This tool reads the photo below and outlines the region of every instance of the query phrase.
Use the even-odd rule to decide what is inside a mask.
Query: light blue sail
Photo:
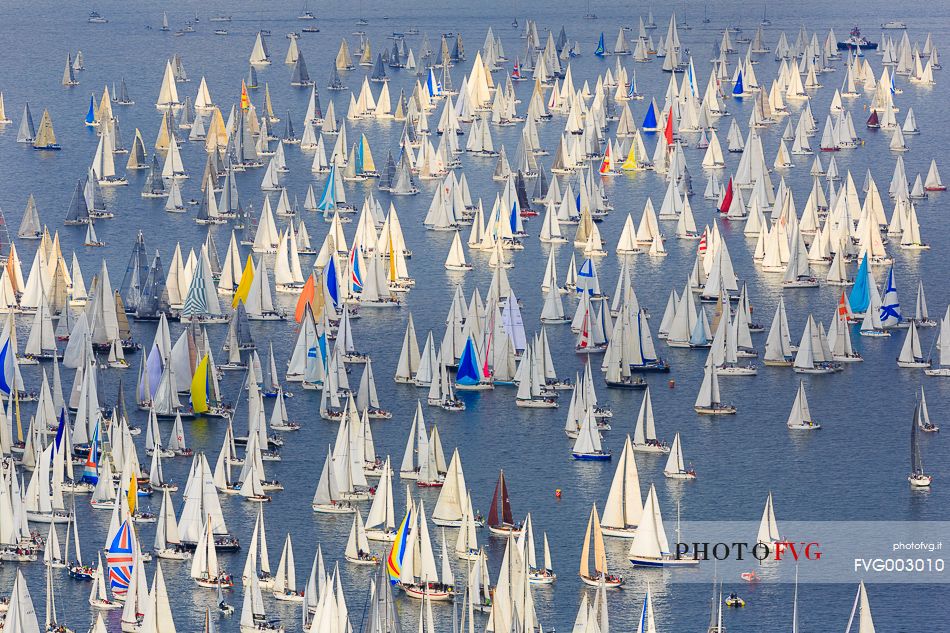
[[[352,291],[358,293],[362,292],[363,288],[362,271],[360,267],[360,259],[357,255],[357,249],[354,247],[351,254],[350,260],[351,278],[350,280]]]
[[[328,177],[320,199],[317,205],[317,209],[326,212],[336,209],[336,197],[335,193],[336,175],[336,167],[335,163],[331,163]]]
[[[866,312],[870,303],[871,298],[869,285],[870,281],[869,266],[867,254],[866,253],[859,267],[855,278],[855,282],[849,295],[849,303],[853,312],[859,314]]]

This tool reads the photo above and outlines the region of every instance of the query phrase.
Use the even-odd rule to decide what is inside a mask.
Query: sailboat
[[[384,464],[364,529],[368,539],[378,541],[393,541],[396,535],[392,485],[392,472],[390,460],[388,456]]]
[[[107,593],[104,572],[105,567],[103,566],[101,552],[98,555],[98,564],[95,568],[92,580],[92,585],[88,602],[93,608],[101,610],[110,610],[122,608],[122,602],[115,600],[110,600]]]
[[[574,460],[589,461],[609,461],[612,456],[610,451],[603,448],[600,434],[594,416],[593,407],[588,407],[572,448],[572,456]]]
[[[41,120],[39,128],[32,142],[33,149],[40,150],[48,150],[57,151],[62,149],[58,143],[56,137],[48,110],[44,110]]]
[[[875,629],[868,598],[867,590],[863,581],[861,581],[855,597],[845,633],[851,633],[857,615],[857,628],[856,633],[875,633]]]
[[[197,545],[194,553],[190,572],[191,576],[199,587],[214,588],[219,586],[226,587],[233,587],[233,582],[231,576],[219,566],[211,517],[210,514],[205,522],[205,526]]]
[[[178,524],[174,512],[174,508],[170,496],[169,488],[164,488],[161,508],[158,519],[155,538],[155,553],[158,558],[170,560],[186,560],[191,558],[191,553],[181,542],[178,529]]]
[[[361,514],[357,508],[345,548],[344,553],[344,557],[347,561],[357,565],[375,565],[379,564],[379,559],[371,553],[369,543],[363,522]]]
[[[533,529],[530,513],[525,518],[525,531],[518,539],[516,543],[519,549],[523,551],[528,567],[528,581],[533,584],[547,585],[554,583],[557,577],[553,570],[549,544],[546,533],[543,534],[543,566],[539,567],[537,561]]]
[[[284,629],[278,624],[268,620],[265,611],[261,589],[256,576],[252,576],[249,584],[245,585],[241,614],[240,627],[240,633],[283,633]]]
[[[473,269],[472,264],[468,263],[463,249],[459,231],[456,231],[446,260],[444,266],[448,271],[466,272]]]
[[[919,399],[920,405],[918,416],[918,426],[920,431],[925,432],[939,432],[940,427],[935,424],[930,418],[925,396],[923,386],[921,386]]]
[[[671,553],[664,526],[655,488],[651,483],[650,490],[644,503],[640,524],[628,552],[628,558],[635,567],[678,567],[698,565],[700,559],[693,557],[678,557]]]
[[[777,553],[777,549],[775,544],[783,540],[780,535],[775,516],[772,493],[769,492],[760,522],[757,534],[757,544],[761,544],[765,546],[771,557],[775,557]]]
[[[717,370],[710,353],[705,364],[703,381],[694,405],[694,409],[698,414],[713,415],[736,414],[737,410],[735,406],[730,404],[725,404],[720,401],[720,394]]]
[[[277,571],[274,580],[272,589],[274,597],[279,601],[303,603],[304,599],[304,593],[296,589],[296,576],[293,549],[291,535],[287,533]]]
[[[936,347],[938,356],[937,363],[938,366],[933,368],[924,370],[925,375],[935,377],[950,377],[950,306],[940,323],[940,331],[934,345]]]
[[[800,381],[799,387],[797,393],[787,420],[787,427],[792,430],[817,430],[821,429],[821,424],[815,422],[811,415],[804,386],[804,382]]]
[[[437,601],[452,601],[455,589],[455,579],[449,562],[444,530],[442,531],[441,570],[437,569],[435,557],[432,547],[424,506],[420,503],[417,513],[414,508],[408,517],[411,523],[399,566],[399,578],[397,584],[409,597]]]
[[[584,584],[597,587],[602,586],[609,589],[621,588],[624,581],[623,577],[615,574],[610,574],[608,570],[606,553],[600,521],[595,503],[592,508],[589,518],[582,548],[579,571],[579,575]],[[591,547],[593,547],[593,573],[591,569]]]
[[[622,538],[634,538],[642,509],[642,503],[638,472],[634,454],[634,449],[628,434],[612,480],[600,525],[604,535]]]
[[[912,421],[911,440],[911,472],[908,479],[912,488],[927,488],[932,484],[933,477],[924,473],[919,442],[919,432],[920,400],[915,406],[914,416]]]
[[[328,447],[328,453],[311,505],[314,512],[332,514],[347,514],[355,512],[355,508],[350,501],[344,499],[338,484],[338,479],[333,458],[332,447]]]
[[[921,346],[917,325],[915,320],[910,320],[910,326],[907,330],[903,344],[897,360],[898,367],[903,368],[929,368],[931,365],[930,360],[924,358]]]
[[[657,439],[654,415],[649,387],[647,387],[639,411],[632,444],[633,451],[648,453],[667,453],[671,450],[669,445]]]
[[[491,535],[506,536],[510,534],[517,536],[521,534],[523,528],[523,524],[516,524],[513,517],[504,471],[501,469],[492,498],[488,516],[486,521]]]
[[[100,240],[96,234],[93,221],[91,220],[86,226],[86,233],[83,245],[87,247],[102,247],[106,245],[106,243]]]
[[[683,480],[691,480],[696,478],[696,472],[691,466],[687,467],[683,457],[682,446],[679,433],[675,433],[674,439],[667,462],[664,468],[664,474],[667,478]]]

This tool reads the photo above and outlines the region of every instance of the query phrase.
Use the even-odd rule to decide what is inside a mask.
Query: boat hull
[[[635,557],[630,557],[629,560],[634,567],[689,567],[699,565],[699,560],[693,559],[655,558]]]
[[[618,577],[609,578],[605,582],[601,577],[595,578],[583,575],[580,575],[582,582],[588,586],[599,587],[603,585],[606,589],[619,589],[623,584],[623,579]]]
[[[172,548],[161,549],[156,551],[156,556],[161,559],[166,560],[173,560],[182,561],[190,559],[192,555],[190,552]]]
[[[313,511],[317,513],[330,514],[350,514],[355,513],[355,509],[352,505],[330,504],[312,504]]]
[[[670,472],[664,471],[664,476],[669,479],[678,480],[692,480],[696,479],[696,474],[693,472]]]
[[[396,534],[395,531],[387,531],[372,529],[367,529],[365,532],[368,540],[382,542],[394,542],[396,538]]]
[[[489,532],[493,535],[507,537],[509,534],[516,537],[521,535],[523,531],[521,527],[517,526],[503,525],[498,526],[488,526]]]
[[[554,409],[559,407],[558,403],[553,400],[539,400],[532,399],[528,400],[516,400],[516,406],[523,408],[542,409]]]
[[[379,560],[375,557],[367,559],[358,558],[349,556],[345,556],[345,560],[350,563],[357,565],[364,566],[375,566],[379,564]]]
[[[573,459],[579,461],[609,461],[612,457],[610,453],[580,453],[572,452]]]
[[[721,405],[717,406],[693,406],[696,413],[703,415],[727,415],[736,414],[736,407],[729,405]]]
[[[664,445],[642,444],[634,444],[631,445],[634,452],[661,454],[668,454],[670,451],[670,447]]]
[[[403,590],[406,595],[412,598],[419,599],[427,598],[431,601],[440,602],[447,602],[453,600],[453,593],[451,589],[428,587],[417,585],[409,585],[400,583],[398,586]]]
[[[609,536],[617,538],[632,539],[635,537],[637,528],[635,527],[616,528],[606,527],[601,525],[603,536]]]

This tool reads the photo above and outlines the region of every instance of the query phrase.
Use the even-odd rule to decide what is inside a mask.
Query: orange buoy
[[[562,492],[560,488],[559,488],[555,490],[555,497],[558,499],[560,499],[562,495]]]

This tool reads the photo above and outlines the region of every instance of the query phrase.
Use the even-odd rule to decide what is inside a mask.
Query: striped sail
[[[109,581],[113,595],[122,596],[127,593],[133,572],[135,538],[128,517],[122,524],[110,544],[107,554],[107,563],[109,567]]]
[[[410,509],[406,514],[399,526],[396,534],[396,538],[392,546],[388,556],[386,565],[391,584],[395,584],[400,580],[401,567],[408,541],[411,524],[412,510]]]

